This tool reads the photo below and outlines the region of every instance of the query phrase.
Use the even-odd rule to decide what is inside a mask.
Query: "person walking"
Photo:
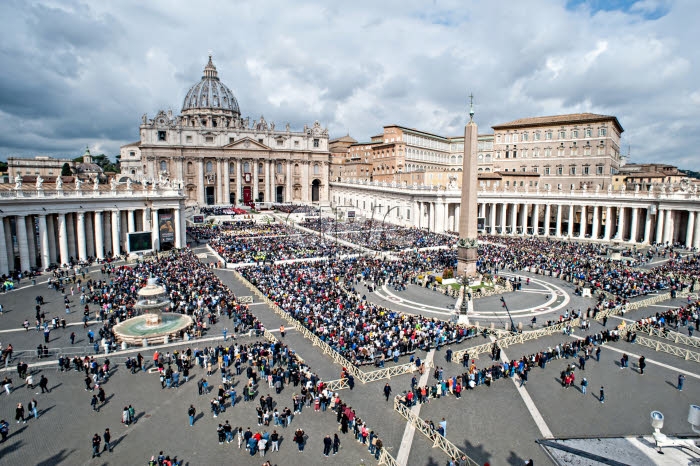
[[[645,356],[640,356],[638,363],[639,371],[640,369],[640,374],[643,375],[645,367],[646,367]]]
[[[93,451],[92,458],[96,457],[95,456],[99,457],[100,455],[100,449],[101,439],[98,433],[95,433],[92,439],[92,447]]]
[[[388,383],[386,383],[383,389],[383,390],[385,397],[387,403],[392,392],[392,389]]]
[[[103,438],[105,443],[104,446],[104,450],[102,451],[107,451],[112,452],[112,447],[110,443],[111,441],[111,434],[109,428],[106,428],[103,434]]]
[[[281,337],[283,338],[285,335],[285,329],[284,325],[280,325],[280,329],[279,327]]]
[[[0,441],[4,443],[6,440],[8,436],[9,432],[9,424],[6,420],[2,419],[1,421],[0,419],[0,433],[1,437],[2,437]]]
[[[192,426],[194,425],[196,411],[193,405],[191,404],[188,410],[189,421],[189,425]]]
[[[601,404],[604,403],[605,398],[604,393],[604,388],[605,387],[601,386],[600,391],[599,400]]]
[[[50,393],[50,389],[48,387],[48,379],[42,374],[40,379],[39,386],[42,389],[41,393]]]
[[[25,414],[25,409],[22,404],[23,403],[18,403],[17,407],[16,408],[16,413],[15,418],[18,424],[20,420],[24,423],[26,423]]]
[[[597,362],[601,361],[600,360],[600,356],[601,350],[600,346],[598,346],[595,353]]]
[[[678,378],[678,382],[677,389],[680,391],[682,391],[685,380],[685,376],[683,374],[679,374]]]
[[[587,391],[588,382],[586,378],[584,377],[581,382],[581,388],[582,394],[584,394],[585,395]]]
[[[323,446],[324,444],[323,451],[323,456],[328,457],[331,451],[333,441],[332,440],[330,436],[331,435],[326,435],[323,440]]]
[[[90,404],[92,407],[93,411],[99,412],[98,401],[97,395],[95,395],[93,394]]]
[[[30,413],[35,417],[33,418],[38,419],[38,409],[37,411],[38,404],[36,400],[32,399],[28,405],[29,414]]]
[[[336,455],[338,452],[340,448],[340,441],[337,433],[334,433],[333,444],[333,455]]]
[[[297,429],[294,435],[294,442],[297,443],[299,453],[302,453],[304,449],[305,437],[304,439],[305,434],[303,430],[301,429]]]

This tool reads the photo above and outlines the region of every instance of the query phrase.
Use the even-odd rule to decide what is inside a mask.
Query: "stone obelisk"
[[[470,117],[464,131],[464,147],[462,189],[459,226],[458,257],[458,273],[460,277],[476,277],[477,243],[477,219],[478,215],[477,194],[478,189],[477,170],[477,148],[478,128],[473,119],[474,114],[473,105],[473,96],[470,94]]]

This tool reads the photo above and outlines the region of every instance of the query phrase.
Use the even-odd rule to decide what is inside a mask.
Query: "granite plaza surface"
[[[0,340],[4,346],[12,342],[16,355],[7,373],[15,382],[11,395],[0,394],[0,416],[10,422],[10,437],[0,447],[0,464],[72,464],[144,464],[160,451],[183,460],[185,465],[228,464],[261,465],[266,459],[277,465],[338,464],[376,464],[373,457],[349,435],[340,437],[343,447],[336,457],[325,458],[322,454],[322,437],[339,431],[332,412],[316,413],[308,408],[294,417],[289,429],[278,429],[283,438],[278,452],[252,457],[234,443],[218,445],[216,426],[227,419],[235,427],[258,429],[254,403],[240,402],[214,420],[209,409],[209,397],[197,395],[196,380],[205,373],[197,365],[188,382],[177,389],[161,389],[156,374],[130,373],[123,365],[124,358],[140,352],[149,362],[154,348],[134,349],[108,356],[117,368],[104,386],[108,402],[94,413],[90,405],[91,393],[84,391],[83,376],[74,371],[66,373],[57,372],[55,360],[39,361],[31,357],[35,347],[44,341],[42,333],[32,330],[25,332],[21,325],[25,318],[33,323],[35,295],[44,295],[47,316],[66,317],[68,327],[51,332],[49,348],[93,353],[82,325],[78,295],[71,298],[71,314],[65,315],[62,295],[47,288],[40,278],[36,287],[24,283],[21,289],[0,295],[5,312],[0,318]],[[537,465],[555,463],[535,441],[543,437],[540,426],[544,425],[555,438],[642,435],[650,434],[649,411],[657,409],[666,415],[665,434],[692,434],[686,419],[689,404],[700,402],[700,377],[697,364],[641,346],[621,342],[604,346],[600,362],[589,361],[584,372],[577,370],[577,382],[585,375],[591,384],[585,397],[577,386],[565,390],[558,381],[559,373],[571,360],[550,361],[545,370],[534,368],[524,389],[531,403],[526,403],[522,392],[510,378],[497,381],[489,388],[482,386],[466,391],[459,400],[451,395],[421,406],[420,418],[437,422],[444,417],[447,422],[447,438],[480,464],[519,465],[531,457]],[[406,423],[381,394],[386,379],[339,392],[341,397],[380,435],[391,456],[407,455],[407,465],[445,465],[450,458],[418,431],[409,442],[405,439]],[[293,329],[288,331],[283,341],[296,351],[324,381],[338,379],[341,368]],[[502,350],[511,359],[573,339],[565,335],[553,335]],[[29,389],[18,379],[14,365],[23,357],[30,365],[36,382],[43,373],[48,378],[51,394]],[[91,460],[91,437],[108,427],[112,432],[114,451]],[[267,328],[275,331],[284,321],[254,295],[251,309]],[[162,351],[220,343],[223,327],[231,328],[225,320],[212,328],[202,340],[176,343]],[[27,404],[33,398],[38,401],[40,419],[18,424],[13,420],[16,403]],[[218,270],[216,275],[240,297],[252,294],[229,270]],[[430,305],[439,304],[433,291],[409,288],[401,298]],[[681,304],[684,300],[673,300],[626,314],[623,319],[635,319]],[[445,348],[432,352],[435,364],[444,368],[446,376],[464,371],[459,363],[445,361]],[[511,292],[506,299],[525,308],[542,297],[536,293]],[[300,427],[310,436],[303,455],[291,441],[294,429]],[[134,405],[138,421],[128,428],[120,423],[123,406]],[[410,374],[389,379],[395,396],[410,387]],[[294,387],[286,387],[275,402],[283,406],[290,405]],[[199,414],[194,427],[188,427],[186,410],[193,403]],[[570,309],[587,308],[587,299],[571,296]],[[639,355],[646,355],[647,368],[643,376],[634,367]],[[674,389],[679,372],[687,374],[684,392]],[[619,359],[623,351],[630,355],[630,368],[620,370]],[[538,322],[559,317],[559,310],[538,316]],[[600,385],[605,385],[606,404],[599,403],[597,396]],[[489,341],[481,337],[458,345],[467,347]],[[484,353],[476,363],[480,368],[492,362]],[[72,349],[68,337],[73,330],[78,337]],[[592,322],[590,333],[599,331],[602,323]],[[533,406],[542,418],[539,424],[533,419]],[[256,337],[238,336],[239,341],[255,341]],[[608,328],[622,321],[618,318],[610,318]],[[553,283],[571,292],[567,285],[554,279]],[[208,378],[212,384],[218,381],[216,373]],[[438,296],[448,305],[452,298]],[[99,278],[99,271],[92,270],[92,275]],[[574,337],[584,334],[577,328]]]

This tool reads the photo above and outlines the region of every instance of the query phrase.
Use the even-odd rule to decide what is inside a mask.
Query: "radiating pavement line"
[[[402,466],[406,465],[408,460],[415,432],[415,427],[407,420],[405,429],[396,458],[397,463]],[[433,347],[428,353],[425,359],[426,369],[419,379],[419,387],[426,386],[431,371],[426,367],[433,361],[435,350]],[[417,403],[411,409],[412,413],[418,416],[420,412],[421,404]]]
[[[533,401],[524,385],[520,387],[515,377],[511,378],[511,379],[524,402],[530,414],[538,428],[543,438],[552,438],[554,437],[541,414]],[[502,348],[501,351],[501,358],[502,362],[506,362],[510,363],[510,362]],[[495,341],[495,337],[491,336],[491,341]]]

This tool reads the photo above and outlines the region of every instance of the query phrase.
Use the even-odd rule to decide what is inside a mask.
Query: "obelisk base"
[[[476,263],[477,259],[477,247],[468,248],[458,247],[458,263],[457,270],[458,276],[476,277],[477,275]]]

